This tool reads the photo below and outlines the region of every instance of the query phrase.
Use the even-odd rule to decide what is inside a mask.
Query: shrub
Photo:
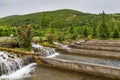
[[[112,36],[114,38],[119,38],[119,32],[117,28],[115,26]]]
[[[30,25],[26,26],[21,26],[17,28],[17,32],[19,44],[21,48],[25,48],[26,49],[31,50],[31,46],[32,34],[32,29]]]

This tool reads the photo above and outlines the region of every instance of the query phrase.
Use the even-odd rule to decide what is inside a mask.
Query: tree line
[[[116,38],[119,39],[120,37],[120,24],[119,17],[114,17],[113,19],[113,15],[107,14],[103,11],[104,12],[100,14],[95,16],[86,16],[90,18],[88,19],[84,18],[86,17],[80,17],[83,19],[81,20],[73,18],[76,16],[73,16],[65,19],[59,19],[55,18],[55,20],[52,16],[52,18],[48,17],[46,13],[43,13],[42,16],[39,21],[39,24],[36,24],[30,22],[33,20],[26,20],[24,25],[26,25],[31,24],[31,25],[33,29],[33,36],[39,36],[41,41],[43,38],[43,37],[50,42],[54,41],[52,40],[61,41],[59,42],[64,41],[78,40],[82,38],[89,39],[112,39]],[[0,36],[10,36],[10,34],[12,34],[16,35],[16,28],[18,24],[16,26],[12,27],[7,27],[1,26],[0,29]],[[118,16],[117,13],[116,16]]]

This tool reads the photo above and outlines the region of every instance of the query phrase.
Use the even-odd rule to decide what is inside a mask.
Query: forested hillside
[[[0,19],[0,36],[7,36],[11,33],[14,34],[16,26],[17,27],[23,25],[28,25],[30,24],[32,26],[34,34],[34,36],[49,36],[49,34],[52,34],[52,36],[56,36],[58,37],[53,37],[58,39],[57,40],[71,39],[88,38],[119,38],[120,26],[120,14],[106,14],[103,12],[99,13],[101,14],[96,14],[84,13],[79,11],[67,9],[62,9],[60,10],[44,12],[35,13],[31,14],[23,15],[17,15],[5,17]],[[59,34],[60,37],[57,36]],[[105,32],[107,31],[108,33]],[[105,30],[102,30],[103,29]],[[104,34],[101,34],[102,33]]]
[[[43,26],[40,24],[44,24],[42,22],[44,18],[44,22],[48,24],[57,22],[65,22],[67,26],[72,26],[70,25],[77,26],[84,26],[89,24],[92,18],[93,21],[93,18],[97,16],[98,15],[88,14],[90,13],[85,13],[73,10],[65,9],[62,10],[60,10],[45,12],[36,13],[25,15],[21,15],[21,16],[19,15],[11,16],[0,19],[0,25],[7,26],[16,26],[26,24],[31,24],[38,25],[40,27],[46,27],[48,26]]]

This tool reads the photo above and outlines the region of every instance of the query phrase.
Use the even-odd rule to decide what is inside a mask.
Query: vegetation
[[[17,28],[17,34],[20,47],[20,48],[24,48],[30,50],[31,50],[31,46],[32,34],[32,30],[31,26],[21,26]]]
[[[99,35],[100,38],[105,39],[110,37],[110,34],[109,29],[106,23],[107,20],[105,14],[103,10],[102,16],[103,18],[102,19],[102,23],[100,24]]]
[[[112,36],[114,38],[119,38],[119,36],[120,36],[117,28],[115,26]]]
[[[0,36],[10,36],[10,34],[14,34],[15,36],[15,27],[10,27],[0,26]]]
[[[54,40],[61,42],[69,42],[72,40],[78,40],[81,38],[87,38],[92,39],[90,38],[105,39],[109,39],[120,38],[119,34],[120,32],[120,14],[105,14],[104,12],[101,14],[95,14],[85,13],[73,10],[67,9],[61,9],[63,10],[59,10],[46,12],[35,13],[26,15],[18,15],[6,17],[0,19],[0,36],[10,36],[10,34],[14,34],[16,37],[15,31],[16,33],[16,26],[26,25],[29,25],[29,23],[32,27],[33,36],[38,36],[40,37],[40,41],[47,41],[51,43],[52,43],[53,39]],[[24,41],[23,39],[22,42],[27,41],[26,39],[28,39],[26,36]],[[28,26],[24,26],[26,27]],[[28,28],[24,28],[26,29]],[[31,40],[31,37],[30,38]]]
[[[88,31],[87,27],[84,27],[83,33],[84,37],[88,37],[89,34]]]

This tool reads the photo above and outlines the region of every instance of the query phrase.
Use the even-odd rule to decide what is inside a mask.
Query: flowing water
[[[18,69],[22,68],[24,65],[23,66],[24,62],[24,61],[18,57],[16,56],[18,55],[6,52],[0,52],[0,75],[6,74],[10,74],[17,70]]]
[[[0,80],[24,80],[24,79],[29,77],[29,79],[32,75],[32,71],[33,73],[35,69],[37,64],[36,63],[32,63],[28,65],[21,68],[22,69],[17,70],[14,72],[13,73],[0,76]]]
[[[108,80],[110,79],[105,79],[98,77],[88,75],[80,73],[73,72],[65,70],[55,69],[54,67],[54,69],[49,67],[39,66],[35,63],[32,63],[24,67],[19,70],[15,71],[13,74],[0,76],[0,80]]]
[[[120,60],[114,59],[98,58],[97,58],[93,57],[95,58],[91,57],[80,56],[74,55],[60,54],[58,54],[60,55],[55,57],[57,58],[67,60],[73,61],[84,62],[96,64],[105,65],[109,66],[120,67]]]
[[[84,74],[80,73],[82,74],[74,72],[65,70],[58,69],[42,66],[40,66],[35,63],[30,63],[30,64],[26,66],[21,66],[23,67],[19,69],[11,72],[10,74],[5,74],[0,76],[0,80],[109,80],[107,79],[103,79],[102,77],[102,79],[98,77],[88,75]],[[49,51],[52,53],[52,52],[55,53],[48,56],[45,56],[50,58],[54,57],[58,57],[65,56],[65,55],[52,51],[53,52]],[[48,51],[47,53],[49,53]],[[14,66],[16,66],[15,64]]]
[[[47,67],[41,66],[36,66],[36,68],[34,72],[33,72],[31,77],[28,77],[23,80],[110,80],[108,79],[104,79],[97,77],[92,76],[84,74],[80,73],[82,74],[78,73],[65,70],[55,69]]]
[[[92,76],[85,74],[79,73],[72,71],[63,70],[55,68],[46,67],[44,66],[40,66],[35,63],[31,63],[25,66],[23,66],[23,64],[20,58],[16,57],[18,56],[14,54],[10,55],[12,54],[5,52],[0,52],[0,67],[2,70],[0,71],[6,72],[0,76],[0,80],[111,80],[109,79],[105,79],[98,77]],[[66,60],[77,61],[99,64],[113,66],[120,67],[120,61],[118,60],[103,59],[87,57],[71,55],[67,55],[56,52],[54,49],[48,48],[41,46],[37,45],[33,45],[34,47],[39,49],[45,51],[42,56],[51,58],[53,57]],[[11,57],[7,56],[9,55],[13,57]],[[4,64],[4,68],[3,66]]]

